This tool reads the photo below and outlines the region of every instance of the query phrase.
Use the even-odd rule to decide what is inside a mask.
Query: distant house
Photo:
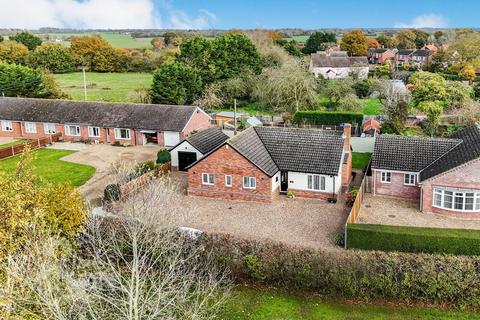
[[[370,64],[382,64],[386,62],[388,60],[394,60],[395,56],[395,52],[391,49],[385,48],[370,48],[368,52],[368,59]]]
[[[414,51],[411,56],[411,61],[421,66],[421,65],[425,65],[430,64],[431,60],[431,58],[430,58],[432,54],[429,49],[420,49]]]
[[[400,51],[399,49],[395,55],[395,63],[398,65],[408,64],[412,59],[412,55],[415,50],[416,49],[401,49]]]
[[[449,138],[430,138],[387,135],[380,135],[376,138],[372,162],[372,168],[373,194],[413,200],[419,204],[419,209],[423,212],[433,212],[463,218],[480,218],[480,125],[476,124],[460,131]]]
[[[395,58],[395,63],[400,66],[404,64],[409,64],[413,66],[419,67],[430,64],[431,60],[431,56],[437,51],[431,51],[427,48],[422,49],[408,49],[400,50],[396,53]]]
[[[435,45],[431,44],[429,44],[425,45],[422,49],[429,50],[431,55],[435,55],[433,54],[437,53],[438,49]]]
[[[1,127],[0,136],[36,139],[48,135],[61,132],[65,141],[88,141],[106,143],[116,143],[134,145],[144,145],[151,144],[163,146],[173,146],[177,144],[193,131],[197,131],[207,128],[211,125],[211,118],[199,108],[194,106],[180,106],[145,104],[87,102],[79,101],[44,99],[14,98],[2,97],[0,101],[0,117]]]
[[[349,57],[343,54],[319,52],[311,55],[310,66],[309,68],[310,72],[314,73],[316,77],[321,76],[326,79],[343,79],[354,76],[359,79],[366,79],[368,76],[369,66],[367,57]]]
[[[215,125],[219,127],[224,128],[226,123],[234,120],[235,113],[232,111],[222,111],[215,114],[214,115],[214,119]],[[237,122],[243,114],[236,112]]]
[[[172,170],[186,171],[186,168],[223,143],[229,138],[220,128],[213,126],[191,135],[170,150],[171,159]]]
[[[264,127],[258,126],[252,127],[227,140],[188,168],[188,195],[236,200],[270,202],[282,192],[292,191],[295,196],[302,197],[326,199],[337,198],[342,187],[349,184],[351,177],[351,168],[352,162],[350,149],[351,131],[351,125],[345,124],[343,134],[335,131],[325,131],[313,129],[306,129],[275,127]]]

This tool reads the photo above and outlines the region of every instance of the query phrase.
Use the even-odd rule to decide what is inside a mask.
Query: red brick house
[[[456,217],[473,218],[480,218],[480,125],[475,125],[462,130],[447,139],[396,136],[390,135],[379,135],[376,139],[372,163],[373,194],[407,199],[418,202],[421,212],[434,212]]]
[[[177,144],[193,131],[197,131],[207,128],[211,125],[211,119],[204,111],[194,106],[178,106],[143,104],[87,102],[63,100],[12,98],[2,97],[0,101],[0,136],[33,139],[60,132],[66,141],[88,141],[106,143],[113,143],[117,142],[122,144],[139,145],[153,144],[163,146],[173,146]]]
[[[349,184],[351,177],[351,160],[350,145],[351,125],[345,124],[344,134],[338,132],[306,129],[271,127],[252,127],[227,140],[195,163],[188,167],[188,187],[187,191],[188,195],[237,200],[270,202],[281,193],[291,191],[295,196],[328,199],[336,199],[342,187]]]
[[[368,52],[368,59],[370,64],[384,64],[387,60],[391,60],[393,61],[395,57],[395,53],[393,50],[386,48],[370,48]]]

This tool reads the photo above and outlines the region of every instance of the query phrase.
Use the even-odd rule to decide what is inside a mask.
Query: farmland
[[[64,44],[68,44],[68,38],[75,36],[84,36],[98,34],[111,43],[112,46],[116,48],[138,49],[149,48],[153,48],[150,42],[153,38],[132,38],[130,34],[123,33],[103,32],[100,33],[62,33],[56,34],[52,33],[48,35],[51,40],[60,39],[65,40]],[[41,36],[46,36],[45,34]]]

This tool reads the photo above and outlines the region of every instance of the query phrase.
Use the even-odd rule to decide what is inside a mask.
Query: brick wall
[[[385,183],[381,182],[381,175],[380,171],[373,170],[372,175],[373,175],[374,193],[376,195],[382,195],[401,198],[410,200],[419,201],[420,197],[420,188],[417,184],[413,186],[404,185],[404,173],[398,172],[391,172],[391,183]]]
[[[13,131],[3,131],[3,126],[0,126],[0,136],[5,137],[21,137],[21,127],[20,122],[16,122],[12,121],[12,127]],[[0,122],[1,124],[1,120]]]
[[[207,115],[203,112],[197,109],[197,110],[193,115],[189,122],[187,124],[183,131],[180,135],[181,140],[185,139],[185,137],[189,135],[192,131],[200,131],[205,129],[211,126],[211,121],[208,115]]]
[[[337,198],[337,195],[332,195],[332,193],[317,192],[293,189],[289,188],[288,191],[292,191],[293,192],[295,197],[307,198],[316,199],[323,199],[325,200],[331,198]]]
[[[272,179],[247,160],[241,155],[230,147],[225,145],[204,159],[188,170],[188,187],[187,191],[188,195],[236,200],[270,202],[278,194],[278,190],[272,192]],[[243,188],[243,176],[255,177],[257,186],[255,190],[247,189]],[[202,185],[202,173],[213,173],[215,185]],[[232,187],[225,187],[225,175],[232,175]]]

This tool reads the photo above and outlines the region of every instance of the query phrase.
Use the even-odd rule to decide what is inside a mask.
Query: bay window
[[[466,212],[480,211],[480,191],[467,191],[451,190],[439,188],[434,188],[433,199],[433,206],[444,209],[458,211],[468,211]]]

